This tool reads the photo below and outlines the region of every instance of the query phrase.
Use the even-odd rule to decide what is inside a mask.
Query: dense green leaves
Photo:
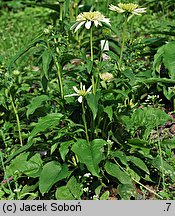
[[[167,114],[162,110],[157,108],[147,107],[148,108],[139,109],[134,112],[131,116],[132,117],[127,116],[123,116],[122,118],[124,123],[125,124],[127,129],[136,132],[140,127],[143,131],[143,138],[147,139],[152,129],[157,129],[157,127],[164,124],[169,120],[171,120],[170,116]]]

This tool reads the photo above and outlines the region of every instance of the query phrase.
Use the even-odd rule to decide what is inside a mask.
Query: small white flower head
[[[109,5],[109,9],[118,13],[129,13],[135,15],[141,15],[141,14],[146,12],[146,8],[139,8],[139,5],[137,4],[130,3],[126,4],[122,3],[119,3],[118,6],[112,5],[113,4]]]
[[[103,72],[105,73],[100,74],[100,77],[103,81],[108,82],[112,81],[114,77],[113,78],[113,74],[107,72]]]
[[[105,24],[110,25],[110,21],[109,18],[105,18],[105,16],[98,11],[93,11],[95,12],[84,12],[78,15],[76,21],[76,22],[71,28],[72,31],[74,28],[74,32],[75,32],[79,29],[80,29],[81,25],[82,27],[84,24],[86,29],[90,29],[93,23],[96,26],[94,27],[102,26],[102,23],[107,23]]]
[[[82,83],[80,83],[80,89],[79,89],[75,86],[73,86],[73,88],[76,93],[70,94],[71,95],[67,95],[64,97],[79,96],[78,98],[78,102],[81,103],[82,103],[83,97],[84,97],[88,94],[92,92],[91,91],[92,86],[90,86],[86,91],[85,85],[82,85]]]

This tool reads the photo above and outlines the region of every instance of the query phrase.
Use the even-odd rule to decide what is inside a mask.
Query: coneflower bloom
[[[141,15],[141,14],[146,12],[146,8],[139,8],[139,5],[137,4],[130,3],[126,4],[122,3],[119,3],[118,6],[112,5],[113,4],[109,5],[109,9],[118,13],[130,13],[136,15]]]
[[[100,74],[100,78],[104,81],[108,82],[112,81],[114,77],[113,78],[113,74],[107,72],[103,72],[105,73]]]
[[[110,21],[109,18],[107,18],[102,14],[98,11],[94,11],[96,12],[84,12],[78,15],[76,21],[76,22],[71,28],[72,31],[73,29],[75,33],[79,28],[80,30],[81,26],[85,25],[86,30],[87,29],[90,29],[93,23],[96,26],[94,27],[102,26],[102,23],[107,23],[105,24],[110,25]]]
[[[80,83],[80,89],[79,89],[75,86],[73,86],[73,88],[76,93],[70,94],[71,95],[67,95],[64,97],[78,96],[78,102],[81,103],[82,103],[83,97],[84,97],[91,92],[91,90],[92,86],[90,86],[86,91],[85,85],[82,85],[82,83]]]

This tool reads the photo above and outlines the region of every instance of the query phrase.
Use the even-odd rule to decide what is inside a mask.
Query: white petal
[[[94,20],[94,25],[97,27],[99,23],[98,20]]]
[[[91,91],[92,87],[91,85],[87,90],[87,94],[88,93]]]
[[[77,27],[76,27],[74,32],[76,32],[79,28],[80,30],[80,27],[86,22],[84,21],[79,23],[78,23]]]
[[[78,98],[78,102],[81,103],[82,103],[82,101],[83,97],[81,96],[79,97]]]
[[[103,20],[100,20],[103,22],[110,26],[111,26],[110,21],[108,18],[103,18]]]
[[[119,13],[122,13],[126,11],[118,7],[111,4],[109,7],[110,10],[115,11]]]
[[[77,95],[79,94],[74,93],[72,94],[63,96],[66,97],[79,96]]]
[[[70,30],[72,30],[77,27],[78,23],[77,22],[71,26]]]
[[[91,21],[87,21],[85,24],[85,27],[88,29],[90,29],[91,25]]]
[[[79,92],[78,88],[75,86],[73,86],[74,91],[78,94]]]
[[[134,10],[134,12],[139,13],[145,13],[146,12],[146,8],[138,8]]]

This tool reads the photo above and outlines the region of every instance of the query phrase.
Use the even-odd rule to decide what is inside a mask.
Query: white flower
[[[84,12],[78,15],[76,21],[76,22],[71,28],[71,30],[75,29],[74,32],[75,32],[79,29],[80,29],[81,26],[85,24],[85,28],[88,29],[90,29],[93,23],[96,26],[94,27],[102,26],[102,23],[107,23],[105,24],[110,25],[110,20],[103,15],[98,11],[94,11],[96,12]]]
[[[127,4],[119,3],[118,6],[112,5],[112,3],[109,7],[109,9],[118,13],[130,13],[136,15],[141,15],[141,14],[146,12],[146,8],[137,8],[140,6],[137,4],[129,3]]]
[[[85,177],[89,178],[91,175],[91,173],[85,173],[84,176]]]
[[[87,93],[88,94],[89,94],[91,90],[92,86],[90,86],[86,91],[85,85],[82,85],[82,83],[80,83],[80,89],[79,89],[75,86],[73,86],[73,88],[76,93],[70,94],[71,95],[67,95],[64,97],[79,96],[78,98],[78,102],[81,103],[82,103],[83,97],[85,97]]]
[[[110,82],[111,80],[112,82],[113,77],[114,79],[113,74],[106,72],[101,74],[100,73],[100,78],[104,81]]]

